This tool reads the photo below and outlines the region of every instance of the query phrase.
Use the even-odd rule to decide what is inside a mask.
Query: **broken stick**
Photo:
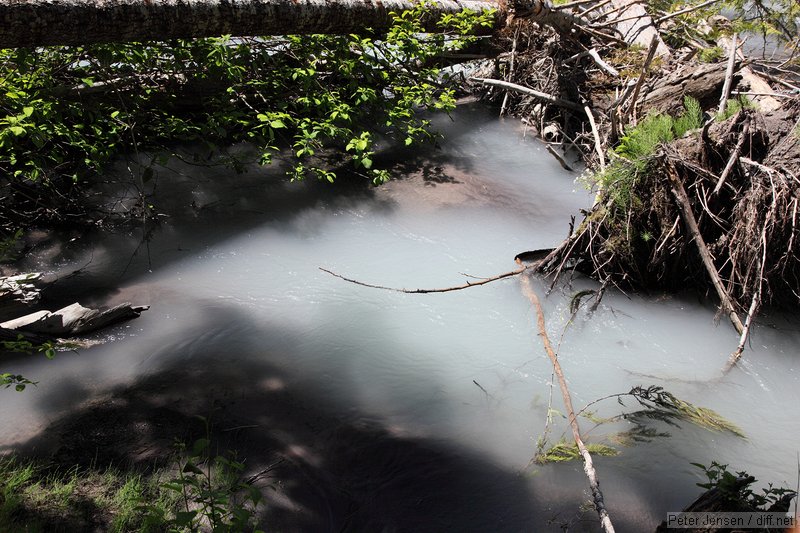
[[[599,486],[599,481],[593,463],[592,457],[582,440],[580,429],[571,401],[571,396],[556,353],[553,348],[546,330],[544,314],[541,304],[528,276],[522,276],[521,280],[524,292],[535,308],[537,316],[537,323],[540,335],[546,352],[558,379],[574,440],[584,462],[584,471],[589,481],[590,486],[596,511],[600,519],[601,525],[605,533],[614,533],[614,528],[604,502],[604,498]]]

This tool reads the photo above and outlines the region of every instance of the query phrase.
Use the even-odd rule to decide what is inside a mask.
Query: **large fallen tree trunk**
[[[0,2],[0,48],[53,45],[76,45],[103,42],[115,42],[161,40],[229,35],[234,36],[253,36],[299,34],[345,34],[361,32],[368,28],[378,32],[389,27],[392,21],[391,13],[412,9],[416,6],[415,0],[307,0],[303,1],[285,0],[191,0],[16,0]],[[432,31],[439,16],[467,10],[495,9],[494,25],[487,32],[502,28],[511,18],[532,16],[548,23],[569,20],[570,16],[553,11],[546,0],[521,0],[506,2],[471,0],[434,0],[430,6],[431,17],[425,23]]]

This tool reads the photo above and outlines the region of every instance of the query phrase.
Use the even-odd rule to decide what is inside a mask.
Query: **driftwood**
[[[72,336],[91,332],[108,326],[115,323],[140,316],[142,311],[147,310],[150,306],[134,306],[129,303],[124,303],[103,311],[84,307],[76,303],[53,312],[43,310],[0,324],[0,328],[16,331],[26,334],[30,333],[58,337]]]
[[[30,273],[21,275],[6,277],[0,277],[0,320],[4,320],[13,316],[17,316],[27,308],[39,301],[40,293],[39,288],[34,284],[41,279],[41,273]]]
[[[676,115],[682,107],[684,96],[690,96],[698,100],[706,108],[710,102],[718,103],[720,91],[725,81],[725,65],[720,63],[698,65],[685,65],[673,74],[660,80],[643,98],[643,107]]]
[[[577,103],[559,98],[533,89],[516,84],[499,80],[489,79],[484,78],[470,77],[470,81],[477,82],[489,86],[494,86],[532,96],[543,101],[578,112],[583,112],[583,108]]]

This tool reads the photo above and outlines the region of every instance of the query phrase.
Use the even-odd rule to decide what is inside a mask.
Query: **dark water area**
[[[569,217],[590,206],[593,197],[514,121],[501,121],[482,107],[466,107],[438,123],[446,138],[436,150],[386,153],[397,180],[376,189],[357,183],[287,183],[280,166],[235,174],[223,168],[204,168],[173,161],[156,173],[153,205],[162,216],[160,225],[42,244],[28,259],[30,267],[60,278],[53,290],[65,302],[114,304],[123,300],[152,306],[140,318],[96,335],[101,344],[76,353],[60,353],[55,360],[14,358],[3,365],[41,383],[22,394],[2,393],[0,452],[27,450],[79,464],[153,465],[164,459],[174,437],[194,439],[204,431],[196,415],[211,417],[215,443],[237,450],[268,499],[262,522],[271,531],[562,531],[597,531],[595,513],[579,511],[590,498],[580,463],[529,467],[550,406],[552,369],[543,352],[530,305],[514,278],[463,291],[425,296],[382,291],[346,283],[319,270],[319,266],[365,282],[406,288],[451,286],[514,269],[516,253],[555,245],[567,235]],[[713,303],[690,296],[608,294],[594,314],[580,313],[567,330],[569,295],[594,283],[576,278],[571,286],[557,287],[543,302],[552,339],[561,339],[559,355],[577,406],[639,385],[658,384],[687,401],[712,408],[746,430],[746,440],[689,426],[667,429],[672,436],[620,450],[620,456],[596,458],[596,466],[617,531],[647,531],[699,494],[700,471],[688,463],[720,461],[755,475],[761,484],[794,486],[798,435],[800,325],[792,316],[765,317],[756,327],[742,366],[723,379],[715,379],[738,340],[726,323],[715,325]],[[556,416],[550,442],[569,436],[563,418]],[[617,415],[620,407],[613,400],[598,407],[599,416]],[[590,442],[626,426],[589,430]],[[133,205],[119,187],[120,209]],[[557,389],[551,407],[562,411]]]

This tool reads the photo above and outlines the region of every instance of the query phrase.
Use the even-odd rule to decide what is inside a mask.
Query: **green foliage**
[[[727,470],[728,465],[724,465],[714,461],[707,467],[699,463],[690,463],[702,470],[707,479],[705,483],[696,483],[700,487],[708,490],[716,489],[721,497],[729,504],[733,504],[739,507],[751,508],[755,510],[767,510],[771,507],[781,505],[781,511],[786,511],[791,500],[797,496],[796,491],[785,488],[776,488],[770,483],[767,488],[762,488],[761,493],[756,493],[749,487],[758,480],[743,471],[733,474]]]
[[[628,430],[610,435],[606,439],[616,445],[628,446],[639,443],[649,442],[656,438],[669,437],[669,433],[659,431],[653,426],[653,422],[661,422],[673,427],[679,427],[678,422],[688,422],[711,431],[725,431],[744,438],[742,430],[710,409],[697,406],[676,397],[659,386],[642,387],[638,386],[625,393],[611,395],[592,402],[576,414],[593,422],[596,427],[617,422],[624,421],[631,426]],[[549,410],[545,433],[537,442],[537,447],[533,461],[539,464],[551,462],[565,462],[581,457],[576,444],[563,438],[546,450],[547,436],[552,419],[552,414]],[[605,400],[616,399],[620,406],[626,407],[622,398],[633,398],[639,407],[632,411],[625,411],[610,417],[601,417],[595,412],[588,411],[588,407]],[[608,456],[613,456],[619,453],[617,449],[599,442],[585,443],[588,451],[593,454]]]
[[[135,531],[150,533],[165,531],[164,524],[148,522],[146,516],[138,509],[143,499],[165,506],[175,505],[158,493],[156,484],[147,481],[139,474],[123,474],[112,469],[102,473],[92,470],[51,471],[34,463],[9,457],[0,460],[0,531],[52,531],[52,522],[63,524],[72,524],[71,530],[96,530],[87,526],[102,516],[105,523],[102,529],[114,532]]]
[[[632,389],[627,394],[618,396],[618,402],[623,406],[622,397],[627,396],[633,397],[643,409],[621,415],[625,419],[638,425],[647,420],[658,420],[674,426],[680,421],[688,422],[711,431],[722,431],[731,433],[741,438],[745,438],[743,431],[733,423],[727,420],[713,410],[703,407],[694,405],[678,398],[661,387],[656,386],[644,387],[637,386]]]
[[[0,387],[5,388],[14,387],[17,392],[23,391],[29,385],[36,385],[36,383],[29,380],[21,375],[9,373],[0,373]]]
[[[0,263],[13,262],[17,257],[16,249],[20,240],[24,233],[22,229],[18,229],[15,231],[10,233],[9,235],[0,237]]]
[[[721,113],[717,113],[714,118],[719,122],[725,121],[738,113],[743,109],[755,109],[755,105],[746,95],[740,95],[736,98],[727,100],[725,110]]]
[[[291,146],[296,162],[288,173],[296,180],[310,175],[333,182],[336,168],[348,163],[376,183],[389,179],[385,169],[374,168],[374,146],[379,135],[387,135],[409,145],[432,138],[429,122],[418,115],[417,109],[450,111],[456,103],[446,75],[436,65],[437,57],[473,42],[469,35],[492,22],[491,11],[477,13],[465,11],[439,19],[440,33],[424,34],[421,21],[429,12],[426,0],[408,12],[392,13],[393,25],[385,35],[311,35],[245,39],[217,38],[140,43],[0,50],[0,179],[23,183],[58,184],[62,193],[65,185],[100,171],[110,159],[125,151],[159,150],[177,142],[198,143],[209,149],[245,140],[262,148],[261,162],[266,164],[281,147]],[[145,168],[140,174],[141,182],[150,179],[153,173]]]
[[[684,101],[684,112],[677,117],[657,113],[648,115],[635,127],[627,129],[613,153],[617,156],[605,171],[597,176],[597,180],[603,190],[607,191],[622,216],[626,216],[627,212],[641,202],[632,192],[639,177],[646,172],[650,159],[659,145],[681,137],[690,131],[701,127],[703,123],[702,110],[698,101],[688,96]]]
[[[34,344],[25,339],[23,335],[18,335],[17,339],[13,341],[0,341],[0,353],[5,352],[10,352],[31,354],[36,353],[42,353],[49,359],[53,359],[55,356],[59,347],[56,343],[49,341],[42,344]],[[21,375],[9,373],[0,373],[0,387],[5,388],[14,387],[16,391],[21,392],[29,385],[36,385],[36,382],[31,381]]]
[[[719,46],[711,46],[700,50],[697,55],[698,60],[702,63],[712,63],[716,62],[722,58],[724,54],[722,48]]]
[[[181,448],[180,454],[176,456],[177,474],[173,475],[163,470],[145,476],[135,472],[125,473],[112,469],[104,471],[71,469],[67,471],[55,471],[10,457],[0,459],[0,531],[51,531],[53,523],[70,524],[69,530],[101,530],[121,533],[135,531],[143,533],[208,531],[233,533],[256,531],[256,513],[262,502],[260,491],[241,480],[242,463],[220,456],[211,456],[209,439],[205,438],[195,442],[191,449]],[[170,477],[167,482],[158,482],[165,477]]]
[[[582,458],[576,443],[567,441],[562,439],[544,452],[543,454],[537,455],[534,460],[538,464],[544,464],[553,462],[557,463],[566,462]],[[590,454],[600,456],[617,456],[619,451],[610,446],[597,443],[587,443],[585,445]]]
[[[183,444],[178,444],[177,476],[161,484],[160,488],[179,502],[173,511],[168,511],[162,506],[145,503],[140,507],[151,521],[164,524],[169,531],[182,532],[186,531],[195,532],[202,531],[207,524],[213,532],[235,533],[254,530],[256,526],[256,513],[263,500],[261,493],[257,488],[240,480],[245,465],[230,457],[212,454],[208,422],[205,418],[207,437],[196,440],[189,451]]]

